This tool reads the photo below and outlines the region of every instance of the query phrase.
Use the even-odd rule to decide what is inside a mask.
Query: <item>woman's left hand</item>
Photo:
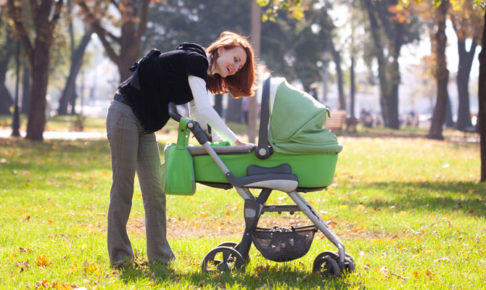
[[[250,143],[246,143],[242,142],[238,139],[237,139],[234,144],[234,145],[239,146],[251,146],[249,145],[253,146],[255,144]]]

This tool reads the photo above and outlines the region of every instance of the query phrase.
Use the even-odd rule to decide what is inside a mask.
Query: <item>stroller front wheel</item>
[[[226,247],[235,248],[238,244],[238,243],[230,241],[225,242],[221,243],[220,244],[215,247]]]
[[[204,258],[202,265],[202,270],[207,273],[222,272],[230,272],[236,270],[244,270],[244,260],[239,252],[234,249],[230,247],[221,246],[215,248],[208,253]]]
[[[313,272],[315,273],[319,273],[323,276],[327,277],[332,276],[338,276],[341,274],[341,270],[338,264],[332,256],[325,253],[322,253],[318,255],[314,261],[313,266]]]

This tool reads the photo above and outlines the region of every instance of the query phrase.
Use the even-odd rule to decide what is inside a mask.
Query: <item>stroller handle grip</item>
[[[170,102],[168,105],[168,108],[169,116],[178,122],[180,121],[182,117],[178,112],[175,103]]]
[[[187,128],[189,128],[200,144],[203,144],[209,141],[210,141],[210,139],[206,134],[199,124],[198,122],[191,120],[187,123]],[[178,113],[177,108],[175,103],[170,102],[168,106],[169,116],[178,122],[180,122],[183,117]]]

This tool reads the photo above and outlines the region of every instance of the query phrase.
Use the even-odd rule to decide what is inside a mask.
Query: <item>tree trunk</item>
[[[3,54],[2,52],[2,57],[0,60],[0,114],[11,115],[10,108],[13,104],[13,99],[5,84],[6,76],[10,59],[12,59],[14,50],[13,49],[13,43],[16,42],[8,38],[9,29],[7,27],[6,32],[7,36],[5,42],[6,43],[2,48]]]
[[[337,86],[338,84],[338,101],[339,99],[338,108],[340,110],[346,110],[346,102],[344,92],[344,85],[343,74],[341,66],[341,62],[340,53],[336,48],[332,40],[330,38],[329,42],[329,46],[331,50],[331,54],[335,63],[338,81]]]
[[[370,23],[370,28],[373,40],[375,46],[374,53],[378,63],[378,74],[380,85],[380,103],[381,111],[385,127],[393,129],[399,129],[398,106],[398,88],[400,80],[400,75],[398,59],[403,41],[403,28],[402,24],[395,24],[391,25],[387,17],[382,13],[385,11],[378,6],[383,4],[375,4],[370,0],[361,0],[366,9]],[[385,33],[386,37],[386,42],[383,38],[380,33],[382,29]],[[388,51],[388,55],[385,55],[385,51]],[[380,26],[378,18],[381,19]],[[387,45],[385,50],[385,43]]]
[[[447,91],[447,97],[445,119],[444,125],[448,128],[452,128],[455,127],[454,120],[453,121],[452,105],[450,97]]]
[[[30,92],[31,98],[31,102],[28,115],[28,119],[26,139],[37,141],[43,141],[43,132],[45,128],[46,116],[45,117],[46,109],[46,99],[49,71],[48,73],[49,65],[49,49],[50,45],[38,39],[35,47],[37,48],[33,50],[32,73],[32,84]]]
[[[479,106],[478,119],[478,126],[480,137],[480,146],[481,166],[480,181],[485,183],[486,179],[486,13],[484,13],[484,23],[481,44],[481,52],[479,56],[480,69],[478,83],[478,102]]]
[[[252,1],[251,8],[251,38],[250,38],[254,51],[256,60],[260,55],[261,31],[261,8],[257,5],[256,1]],[[249,106],[246,119],[248,127],[247,128],[248,141],[251,143],[255,143],[257,132],[257,101],[256,97],[252,97],[249,101]]]
[[[22,80],[22,94],[21,109],[21,113],[26,114],[28,114],[30,101],[30,90],[29,92],[30,84],[31,73],[30,71],[29,62],[24,59],[23,63]]]
[[[8,90],[5,85],[6,74],[8,69],[8,66],[9,58],[7,58],[1,61],[0,62],[0,114],[5,115],[11,115],[10,108],[13,104],[12,96]]]
[[[221,94],[216,94],[214,97],[215,101],[214,108],[218,114],[222,117],[223,117],[223,95]]]
[[[229,122],[242,123],[242,99],[240,98],[236,99],[229,95],[228,100],[228,105],[226,113],[226,121]]]
[[[459,59],[458,70],[456,80],[458,91],[458,115],[456,127],[460,130],[464,130],[467,128],[472,126],[471,119],[470,107],[469,94],[469,82],[470,74],[474,57],[476,50],[477,44],[474,38],[468,51],[466,51],[465,42],[464,40],[458,40],[458,49]]]
[[[400,76],[398,58],[398,53],[394,53],[393,60],[389,67],[390,71],[388,81],[390,82],[387,86],[389,90],[389,94],[386,99],[386,110],[388,113],[387,119],[384,121],[387,128],[396,129],[400,129],[398,106],[399,108],[399,88]],[[396,48],[394,48],[400,50],[400,47]]]
[[[66,84],[61,97],[58,109],[58,115],[64,115],[68,114],[68,103],[75,103],[71,101],[76,99],[75,97],[76,91],[75,89],[76,79],[81,67],[84,54],[87,46],[91,38],[92,30],[88,30],[83,36],[81,41],[79,45],[73,53],[71,60],[71,66],[68,78],[67,79]]]
[[[355,57],[351,55],[350,79],[350,117],[353,121],[355,118]]]
[[[433,114],[431,125],[427,137],[431,139],[443,140],[442,127],[444,123],[445,117],[448,93],[447,89],[449,74],[445,52],[447,43],[447,37],[445,33],[447,12],[449,4],[449,0],[443,0],[440,5],[436,10],[438,22],[437,23],[437,29],[434,36],[435,48],[434,52],[436,59],[436,71],[435,75],[437,86],[437,99]]]

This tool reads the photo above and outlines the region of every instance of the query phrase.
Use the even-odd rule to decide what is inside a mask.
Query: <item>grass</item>
[[[25,140],[0,139],[0,266],[0,289],[44,287],[66,289],[78,287],[109,289],[132,288],[140,289],[151,288],[306,288],[439,289],[444,288],[485,289],[486,265],[486,185],[478,183],[480,165],[478,144],[433,141],[419,138],[405,138],[339,137],[344,149],[340,155],[333,185],[326,191],[308,193],[303,196],[317,209],[343,241],[347,250],[355,258],[356,272],[345,277],[324,279],[311,273],[313,259],[323,250],[336,250],[321,234],[317,234],[309,253],[301,259],[285,263],[276,263],[266,260],[253,248],[250,253],[251,261],[244,272],[210,275],[201,272],[200,265],[206,253],[219,243],[228,240],[239,241],[244,225],[241,199],[234,190],[225,191],[199,185],[194,196],[167,196],[169,241],[178,259],[169,266],[146,264],[143,204],[140,191],[136,185],[131,216],[128,226],[137,258],[136,263],[122,271],[110,268],[106,248],[106,219],[111,175],[109,151],[106,141],[70,141],[48,140],[43,143],[32,143]],[[263,225],[282,225],[307,224],[308,220],[300,214],[291,215],[264,214]],[[277,192],[269,202],[275,204],[287,204],[288,198]]]

